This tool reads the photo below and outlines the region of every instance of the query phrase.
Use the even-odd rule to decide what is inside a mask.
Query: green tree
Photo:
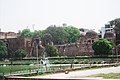
[[[67,26],[63,28],[65,29],[64,30],[69,34],[68,37],[68,41],[69,43],[73,43],[77,41],[80,35],[80,33],[79,29],[72,26]]]
[[[49,33],[47,34],[51,34],[53,41],[53,42],[55,45],[58,44],[62,44],[66,43],[68,39],[67,40],[68,33],[62,28],[64,27],[58,27],[54,25],[50,26],[44,31],[44,34]]]
[[[58,49],[51,45],[47,45],[45,49],[45,50],[49,57],[50,56],[57,56],[58,50]]]
[[[35,30],[32,35],[33,38],[40,37],[42,37],[43,34],[41,30],[37,31],[38,30]]]
[[[105,39],[100,39],[96,41],[95,41],[92,46],[93,50],[94,50],[94,54],[97,55],[106,55],[110,54],[113,47],[113,44],[109,41]]]
[[[31,29],[23,29],[20,33],[21,36],[24,37],[32,37],[33,34],[34,33],[29,30]]]
[[[17,58],[21,59],[26,56],[26,51],[23,49],[19,49],[15,51],[15,58]]]
[[[8,51],[7,53],[7,45],[5,44],[6,43],[0,40],[0,58],[5,59],[7,55]]]

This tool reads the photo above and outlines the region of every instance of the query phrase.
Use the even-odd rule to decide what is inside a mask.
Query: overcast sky
[[[116,18],[120,18],[120,0],[0,0],[0,27],[2,30],[3,31],[13,31],[18,32],[18,30],[21,30],[27,28],[27,27],[33,30],[32,25],[33,25],[35,30],[42,30],[47,28],[48,26],[53,25],[61,25],[64,23],[69,24],[67,25],[72,25],[78,28],[85,28],[98,30],[99,29],[107,23],[107,22]]]

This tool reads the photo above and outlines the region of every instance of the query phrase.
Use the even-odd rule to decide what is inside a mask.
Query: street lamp
[[[37,38],[35,39],[36,43],[36,48],[37,60],[37,66],[39,64],[38,57],[39,56],[38,53],[38,48],[39,42],[39,38]]]

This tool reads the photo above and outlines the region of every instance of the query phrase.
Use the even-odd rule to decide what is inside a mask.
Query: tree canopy
[[[53,45],[52,42],[53,41],[52,36],[53,35],[47,33],[43,35],[42,38],[42,42],[43,46],[45,46],[49,44],[49,45]]]
[[[67,26],[63,28],[65,29],[64,30],[69,34],[68,37],[68,41],[69,43],[73,43],[77,41],[80,35],[80,33],[79,29],[72,26]]]
[[[113,44],[109,41],[105,39],[100,39],[96,41],[95,41],[92,46],[92,47],[94,51],[95,55],[106,55],[110,54],[113,47]]]
[[[45,33],[51,34],[53,41],[54,44],[62,44],[66,43],[68,39],[67,40],[68,34],[63,28],[64,27],[58,27],[55,25],[51,25],[53,26],[49,26],[44,32]]]
[[[36,30],[33,32],[30,31],[30,29],[25,29],[20,32],[21,36],[26,37],[30,37],[34,38],[38,37],[42,37],[44,39],[49,40],[51,40],[47,38],[52,38],[52,40],[55,45],[59,44],[72,43],[76,42],[78,39],[80,35],[80,33],[79,29],[72,26],[66,26],[68,25],[64,26],[60,26],[53,25],[49,26],[46,30],[41,31],[41,30],[38,31]],[[45,36],[48,36],[46,39]]]
[[[42,37],[43,34],[41,30],[37,30],[39,31],[35,30],[32,34],[33,39],[34,38],[38,37]]]

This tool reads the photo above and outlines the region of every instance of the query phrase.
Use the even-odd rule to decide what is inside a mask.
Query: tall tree
[[[62,44],[66,43],[68,39],[67,40],[68,33],[62,28],[64,27],[58,27],[55,25],[51,25],[53,26],[49,26],[44,32],[45,33],[51,34],[53,41],[54,44]]]
[[[53,45],[52,42],[53,41],[52,36],[53,35],[47,33],[42,36],[42,40],[43,46],[45,46],[49,44],[49,45]]]
[[[100,39],[96,41],[92,44],[92,47],[94,51],[95,55],[107,55],[111,53],[113,46],[113,44],[109,41],[105,39]]]
[[[110,21],[110,25],[113,26],[114,26],[114,30],[116,35],[116,45],[120,44],[120,18],[117,18],[117,19]]]
[[[6,43],[0,40],[0,58],[5,59],[7,55],[8,51],[7,53],[7,45],[5,44]]]
[[[77,41],[80,35],[80,33],[79,29],[72,26],[66,26],[68,27],[64,27],[64,30],[69,34],[68,37],[68,41],[69,43],[73,43]]]

